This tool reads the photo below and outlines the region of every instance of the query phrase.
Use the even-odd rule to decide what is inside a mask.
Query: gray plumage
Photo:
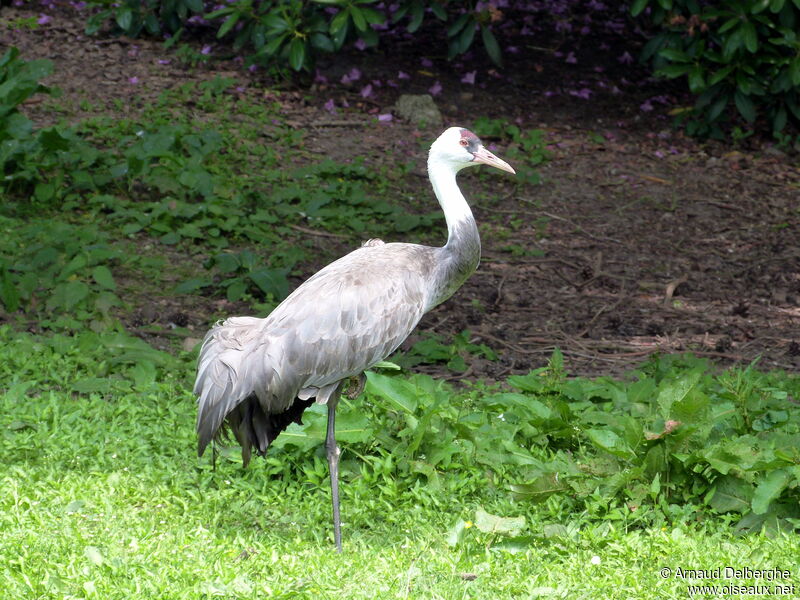
[[[292,422],[300,422],[303,410],[314,401],[329,406],[328,449],[332,486],[339,454],[333,438],[334,411],[343,383],[387,357],[405,340],[425,313],[451,296],[476,269],[480,256],[480,241],[474,219],[455,182],[455,175],[462,167],[484,162],[514,172],[508,165],[485,150],[474,135],[461,128],[450,128],[433,144],[429,158],[429,172],[434,189],[445,213],[449,232],[447,245],[436,247],[372,240],[317,272],[285,299],[267,318],[231,317],[218,324],[207,334],[201,348],[194,391],[198,398],[198,450],[201,455],[211,440],[229,430],[240,444],[245,465],[249,462],[252,448],[264,455],[273,439]],[[338,483],[334,489],[334,515],[337,549],[341,546],[338,523]]]

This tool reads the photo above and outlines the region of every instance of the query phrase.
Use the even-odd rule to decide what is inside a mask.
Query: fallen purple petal
[[[394,119],[393,118],[392,114],[387,113],[383,114],[379,114],[377,118],[378,118],[378,121],[383,122],[390,122]]]
[[[206,55],[210,55],[211,53],[212,48],[211,45],[205,45],[201,50],[201,54]]]
[[[475,84],[475,80],[477,71],[472,71],[467,73],[461,78],[461,82],[463,83],[467,83],[473,85]]]
[[[139,79],[137,76],[133,76],[128,79],[128,83],[133,84],[133,85],[138,84],[140,80]]]
[[[332,113],[336,111],[336,108],[335,103],[333,99],[328,99],[323,106],[326,110]]]
[[[421,65],[426,68],[430,68],[433,67],[433,63],[430,59],[423,57],[420,61]]]
[[[360,95],[364,98],[368,98],[372,96],[373,94],[373,88],[371,84],[368,84],[362,88],[360,92]]]
[[[404,80],[410,79],[410,76],[406,73],[402,71],[398,71],[397,79]]]
[[[436,96],[440,94],[442,90],[442,86],[438,80],[429,88],[428,92],[433,96]]]
[[[366,50],[367,46],[363,39],[359,38],[354,44],[355,48],[361,51]]]
[[[588,100],[592,96],[592,91],[588,88],[583,88],[579,90],[570,90],[569,93],[572,96]]]
[[[42,25],[49,23],[51,21],[51,17],[45,14],[40,14],[40,15],[37,21],[37,24]]]

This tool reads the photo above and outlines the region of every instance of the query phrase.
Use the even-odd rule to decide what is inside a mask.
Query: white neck
[[[448,247],[455,241],[455,233],[461,223],[474,223],[474,218],[471,210],[456,182],[457,171],[450,165],[431,158],[428,162],[428,174],[435,194],[444,213],[448,229]]]
[[[435,249],[436,256],[434,272],[432,278],[430,295],[427,302],[427,310],[449,298],[476,269],[480,259],[480,239],[476,223],[468,205],[456,182],[457,170],[450,164],[429,158],[428,169],[430,180],[436,196],[445,215],[448,229],[448,239],[444,247]]]

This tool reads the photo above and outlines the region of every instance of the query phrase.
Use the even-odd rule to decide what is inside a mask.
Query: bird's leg
[[[337,552],[342,553],[338,476],[338,466],[341,451],[336,442],[335,435],[335,412],[341,390],[341,384],[328,400],[327,404],[328,410],[327,433],[326,438],[326,450],[329,468],[331,485],[333,518],[334,530],[334,536]]]

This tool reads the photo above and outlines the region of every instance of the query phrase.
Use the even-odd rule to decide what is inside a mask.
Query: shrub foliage
[[[501,50],[491,26],[502,15],[493,5],[475,0],[456,2],[433,0],[405,0],[389,5],[370,0],[233,0],[223,4],[193,0],[126,0],[117,3],[105,0],[91,3],[101,6],[101,10],[92,16],[87,25],[87,33],[95,33],[108,24],[126,35],[137,36],[144,32],[179,37],[189,24],[205,24],[215,29],[217,38],[230,40],[234,50],[248,53],[252,62],[269,65],[288,66],[295,71],[312,69],[317,55],[339,51],[346,42],[359,40],[368,47],[378,45],[379,32],[388,30],[393,25],[403,26],[409,33],[416,33],[426,19],[435,19],[446,30],[449,58],[465,53],[478,38],[489,57],[499,65],[502,61]]]
[[[800,24],[800,0],[745,0],[702,2],[695,0],[636,0],[631,7],[633,15],[647,15],[659,31],[645,46],[642,58],[651,61],[657,73],[670,78],[685,78],[691,91],[696,97],[695,106],[684,115],[689,133],[702,136],[719,136],[737,120],[743,120],[752,128],[760,119],[777,136],[791,123],[796,126],[800,121],[800,37],[797,32]]]

